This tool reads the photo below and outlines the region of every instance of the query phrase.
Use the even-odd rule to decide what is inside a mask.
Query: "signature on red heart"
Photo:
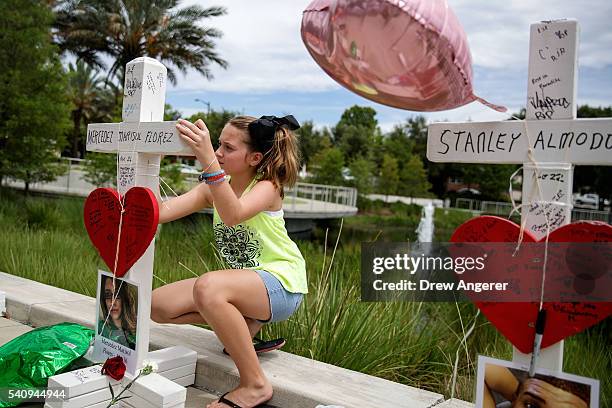
[[[155,235],[159,218],[159,211],[156,197],[150,189],[143,187],[131,187],[123,198],[123,203],[120,202],[120,197],[116,190],[109,188],[99,188],[92,191],[86,199],[84,209],[84,221],[89,237],[108,267],[119,277],[124,276],[140,257],[144,254]],[[117,246],[119,237],[119,249],[117,257]],[[121,224],[121,235],[119,236],[120,222]]]
[[[582,331],[604,319],[612,313],[612,302],[544,302],[543,307],[547,312],[546,325],[542,341],[542,349]],[[488,319],[517,349],[526,354],[532,352],[535,332],[535,322],[539,308],[539,302],[478,302],[474,303]],[[458,227],[451,238],[451,242],[517,242],[520,234],[520,226],[506,219],[492,216],[482,216],[471,219]],[[602,222],[588,222],[584,221],[565,225],[551,232],[548,237],[548,242],[612,242],[612,226]],[[523,242],[539,242],[536,238],[528,231],[524,231]]]

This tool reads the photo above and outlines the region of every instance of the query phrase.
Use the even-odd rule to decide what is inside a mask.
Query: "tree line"
[[[196,22],[226,13],[222,7],[202,8],[198,6],[178,7],[178,2],[158,2],[150,0],[108,2],[103,0],[3,0],[0,4],[0,87],[0,180],[7,178],[25,181],[26,189],[32,183],[52,180],[67,169],[58,162],[58,155],[88,159],[87,179],[97,185],[108,183],[115,178],[115,155],[86,153],[85,136],[87,123],[121,121],[122,91],[125,63],[143,54],[161,60],[168,68],[168,79],[176,84],[176,71],[185,72],[190,67],[209,79],[211,63],[225,68],[229,64],[215,51],[215,41],[222,33],[215,28],[204,28]],[[429,162],[426,157],[427,123],[423,116],[411,116],[385,133],[380,130],[374,108],[355,105],[346,109],[333,127],[317,127],[313,121],[305,121],[298,131],[302,164],[307,173],[306,182],[357,187],[361,197],[370,193],[419,197],[430,196],[447,197],[447,180],[458,177],[466,186],[480,190],[479,199],[506,200],[509,176],[519,166],[511,165],[485,165]],[[605,167],[579,166],[574,174],[574,191],[589,190],[612,198],[612,185],[606,182],[607,175]],[[196,113],[190,119],[205,118],[215,144],[224,123],[239,112],[213,111]],[[577,117],[612,117],[612,107],[599,108],[580,106]],[[178,167],[167,165],[161,175],[175,183],[182,182]],[[164,120],[176,120],[182,114],[167,104]],[[67,55],[76,56],[76,61],[63,66],[60,58]],[[113,64],[108,68],[100,56],[109,57]]]

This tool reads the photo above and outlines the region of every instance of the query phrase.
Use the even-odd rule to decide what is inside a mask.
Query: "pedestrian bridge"
[[[334,219],[352,216],[357,213],[357,189],[349,187],[325,185],[299,182],[294,187],[285,190],[285,197],[283,203],[284,216],[288,231],[293,234],[303,236],[312,230],[315,220]],[[75,159],[61,158],[68,164],[68,171],[63,175],[58,177],[55,181],[47,183],[35,183],[30,185],[31,191],[55,194],[62,194],[87,197],[96,186],[84,180],[84,172],[82,166],[83,159]],[[4,180],[3,185],[23,189],[25,186],[23,182]],[[197,183],[197,178],[193,177],[185,179],[189,188]],[[203,213],[212,213],[211,209],[205,209]],[[168,188],[163,189],[169,194]]]

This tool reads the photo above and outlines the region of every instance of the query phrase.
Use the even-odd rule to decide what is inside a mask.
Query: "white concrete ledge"
[[[348,408],[389,407],[470,407],[474,405],[455,400],[445,402],[442,395],[408,386],[283,352],[278,351],[261,355],[260,362],[275,391],[273,404],[287,408],[313,408],[317,405],[338,405]],[[93,298],[0,272],[0,290],[5,291],[7,313],[10,318],[35,327],[50,325],[68,321],[77,323],[93,328],[95,317],[95,299]],[[232,360],[221,352],[223,348],[213,332],[195,326],[185,325],[162,325],[151,322],[151,350],[177,345],[189,347],[199,353],[196,371],[196,385],[221,393],[238,385],[238,373]]]
[[[476,406],[472,403],[471,403],[456,399],[453,398],[435,406],[435,408],[473,408]]]

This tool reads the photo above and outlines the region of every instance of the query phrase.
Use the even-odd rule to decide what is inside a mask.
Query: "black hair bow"
[[[291,130],[296,130],[300,128],[299,122],[295,119],[293,115],[287,115],[283,117],[269,116],[262,116],[249,124],[248,127],[252,142],[256,150],[266,153],[272,148],[277,129],[281,126],[286,126]]]

